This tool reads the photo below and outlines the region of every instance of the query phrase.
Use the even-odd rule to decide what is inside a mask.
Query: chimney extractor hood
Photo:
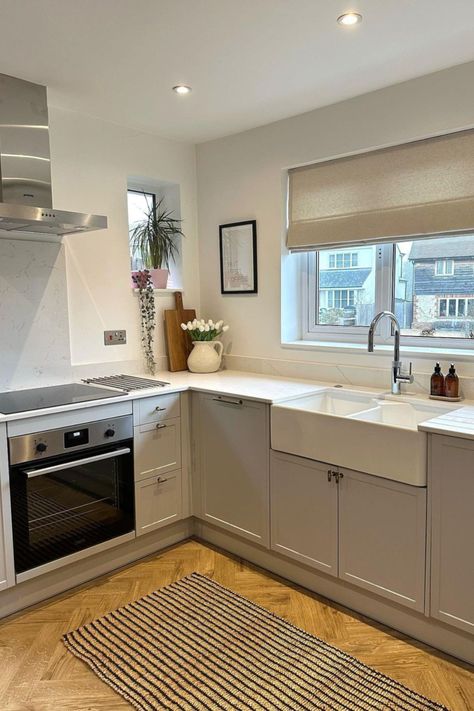
[[[12,232],[12,239],[15,232],[34,233],[38,235],[61,235],[107,228],[107,217],[52,209],[52,198],[47,93],[46,87],[5,75],[0,73],[0,232]]]

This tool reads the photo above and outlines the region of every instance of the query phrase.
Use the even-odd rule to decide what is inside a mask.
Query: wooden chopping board
[[[174,292],[176,308],[164,311],[165,336],[167,345],[169,370],[173,372],[187,370],[187,359],[192,348],[192,344],[189,332],[185,331],[181,328],[181,323],[186,323],[196,318],[196,313],[194,309],[183,309],[182,293],[178,292]]]

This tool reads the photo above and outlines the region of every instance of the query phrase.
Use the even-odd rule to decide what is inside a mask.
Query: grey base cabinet
[[[337,501],[338,492],[335,479],[328,475],[328,467],[320,463],[299,457],[276,452],[271,452],[270,500],[271,504],[271,548],[276,551],[330,575],[337,576],[338,534]]]
[[[425,570],[426,503],[426,489],[409,485],[370,475],[339,468],[340,475],[339,486],[339,578],[420,612],[424,612]]]
[[[201,518],[259,544],[267,546],[269,542],[269,412],[268,404],[210,394],[196,393],[193,397],[193,426],[195,450],[195,467],[197,471],[197,488],[194,498],[196,515]]]
[[[425,603],[426,489],[412,486],[282,453],[272,451],[270,487],[271,495],[271,548],[284,555],[414,610],[424,612]]]
[[[134,401],[134,467],[135,489],[135,527],[137,536],[143,535],[181,519],[183,515],[182,478],[182,458],[180,398],[177,392]]]
[[[429,481],[431,517],[431,590],[430,613],[432,617],[470,633],[474,632],[474,441],[439,435],[431,435]]]

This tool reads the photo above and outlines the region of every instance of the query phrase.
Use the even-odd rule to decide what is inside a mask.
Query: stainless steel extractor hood
[[[35,234],[39,240],[41,235],[61,235],[107,228],[107,217],[52,209],[52,196],[47,92],[46,87],[5,75],[0,73],[0,233],[12,232],[11,237],[23,233]]]

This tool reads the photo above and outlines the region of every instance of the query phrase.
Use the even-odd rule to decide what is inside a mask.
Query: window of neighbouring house
[[[437,260],[436,263],[435,274],[438,276],[446,276],[453,275],[454,271],[454,261],[451,259],[445,259],[441,260]]]
[[[435,345],[443,345],[441,339],[471,339],[474,348],[474,235],[463,234],[378,245],[363,244],[350,250],[322,250],[307,254],[308,290],[305,305],[305,318],[308,324],[304,338],[364,342],[370,322],[377,311],[388,310],[394,312],[401,326],[401,334],[405,343],[420,344],[428,339]],[[388,327],[383,337],[389,337]]]

